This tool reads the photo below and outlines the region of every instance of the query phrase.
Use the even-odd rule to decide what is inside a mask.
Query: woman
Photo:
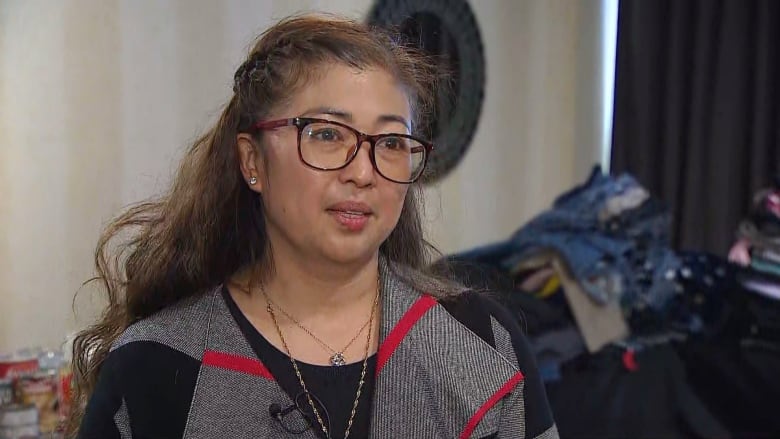
[[[167,197],[131,208],[110,226],[99,243],[96,264],[110,302],[102,322],[80,334],[74,349],[78,409],[71,419],[83,438],[223,438],[326,438],[553,437],[557,435],[533,361],[516,322],[495,303],[425,271],[430,257],[421,229],[419,180],[433,145],[411,134],[427,111],[434,76],[431,64],[379,31],[353,21],[306,14],[281,21],[263,34],[235,75],[234,93],[216,125],[188,151]],[[131,230],[133,238],[116,256],[110,253],[112,238]]]

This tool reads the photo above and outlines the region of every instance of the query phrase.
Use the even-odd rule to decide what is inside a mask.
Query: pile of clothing
[[[774,187],[762,190],[755,195],[753,205],[749,216],[741,222],[737,232],[737,240],[730,252],[729,258],[732,262],[753,269],[745,273],[743,283],[747,287],[761,294],[780,299],[780,178]]]
[[[674,251],[670,245],[671,216],[668,210],[630,175],[609,176],[596,166],[586,182],[559,196],[550,208],[517,230],[509,239],[447,257],[463,283],[475,289],[489,290],[510,309],[527,332],[562,437],[772,437],[780,432],[780,423],[772,413],[772,394],[780,395],[780,380],[769,371],[780,366],[780,331],[772,332],[780,323],[780,302],[745,291],[742,284],[747,270],[714,255]]]
[[[670,215],[663,203],[653,197],[629,174],[613,177],[604,174],[597,165],[586,182],[557,198],[551,208],[530,221],[504,242],[488,245],[453,256],[455,261],[470,261],[494,266],[513,277],[521,290],[549,294],[555,285],[562,285],[575,320],[589,350],[593,352],[614,341],[625,340],[630,334],[655,335],[664,329],[673,303],[681,291],[675,279],[682,263],[669,245]],[[674,322],[678,327],[689,322]]]

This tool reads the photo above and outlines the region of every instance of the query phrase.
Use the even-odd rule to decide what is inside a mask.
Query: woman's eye
[[[380,146],[387,149],[403,149],[406,145],[402,138],[393,137],[382,138]]]
[[[340,133],[334,129],[320,129],[315,131],[310,132],[310,136],[317,140],[328,142],[337,141],[341,139]]]

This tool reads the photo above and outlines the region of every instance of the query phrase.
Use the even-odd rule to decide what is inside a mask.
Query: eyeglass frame
[[[336,171],[346,168],[357,156],[363,143],[367,141],[370,145],[370,160],[375,171],[384,178],[397,184],[413,184],[423,175],[429,157],[434,148],[432,143],[411,135],[400,133],[384,133],[375,135],[365,134],[350,126],[340,122],[326,119],[302,117],[289,118],[266,121],[259,121],[252,125],[251,129],[257,131],[272,130],[288,126],[294,126],[298,129],[297,143],[299,159],[306,165],[311,168],[322,171]],[[324,123],[333,124],[349,130],[357,136],[357,143],[351,155],[342,166],[334,168],[324,168],[313,165],[303,158],[301,142],[304,128],[314,123]],[[418,175],[412,181],[398,181],[384,175],[377,165],[375,153],[377,140],[388,137],[403,137],[419,143],[423,146],[425,155]]]
[[[306,410],[310,407],[306,402],[306,399],[302,404],[299,400],[307,396],[302,390],[293,399],[294,406],[288,407],[291,409],[298,412],[305,423],[306,427],[302,429],[295,429],[287,425],[284,420],[285,414],[276,417],[272,416],[272,418],[276,420],[285,431],[291,434],[302,434],[310,429],[315,428],[316,423],[311,414],[310,416]],[[327,422],[328,433],[328,437],[330,437],[332,431],[330,417],[328,412],[322,401],[312,394],[307,395],[320,406],[317,409],[323,412],[323,416]]]

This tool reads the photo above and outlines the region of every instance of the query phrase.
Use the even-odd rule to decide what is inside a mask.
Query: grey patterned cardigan
[[[550,439],[558,436],[535,365],[520,328],[507,311],[490,300],[475,294],[450,307],[407,286],[383,260],[379,266],[382,279],[380,345],[376,359],[375,386],[370,425],[370,438],[453,438]],[[289,395],[282,390],[247,341],[227,307],[219,287],[210,292],[187,299],[129,327],[115,343],[104,366],[81,427],[80,437],[122,438],[155,437],[214,438],[315,438],[314,429],[295,435],[286,432],[267,413],[257,409],[277,402],[283,407],[293,403]],[[170,374],[176,390],[152,383],[161,382],[155,375]]]

